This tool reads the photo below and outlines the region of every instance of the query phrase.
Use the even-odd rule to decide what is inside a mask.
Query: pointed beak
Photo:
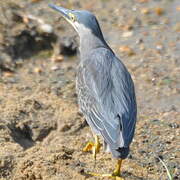
[[[61,7],[51,4],[49,4],[49,8],[50,7],[55,10],[61,13],[64,18],[69,20],[69,15],[67,14],[69,14],[71,10],[69,10],[65,8]]]

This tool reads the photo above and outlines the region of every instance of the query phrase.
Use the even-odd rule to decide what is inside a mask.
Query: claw
[[[118,162],[114,171],[112,174],[103,174],[93,173],[89,172],[91,173],[87,173],[92,176],[101,177],[106,177],[110,178],[114,180],[123,180],[125,179],[120,176],[121,172],[120,169],[121,171],[122,160],[118,160]]]
[[[94,145],[94,143],[92,142],[88,142],[84,148],[83,147],[83,152],[86,152],[91,151]]]
[[[94,159],[96,159],[96,154],[99,153],[101,145],[99,141],[99,137],[97,136],[95,136],[95,143],[91,142],[88,142],[86,146],[83,148],[83,152],[85,152],[92,151]]]

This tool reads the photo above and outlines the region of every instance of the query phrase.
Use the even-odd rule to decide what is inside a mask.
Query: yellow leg
[[[118,161],[115,168],[114,172],[111,174],[105,174],[91,173],[87,173],[93,176],[102,177],[108,177],[115,180],[123,180],[125,179],[121,177],[121,171],[122,159],[118,160]]]
[[[83,149],[84,152],[91,151],[92,151],[94,159],[96,159],[96,154],[99,153],[101,145],[99,141],[99,138],[96,134],[95,138],[95,142],[94,143],[92,142],[88,142],[87,144]]]
[[[116,165],[116,167],[112,175],[116,176],[120,176],[121,175],[121,171],[122,159],[118,160],[118,161]]]

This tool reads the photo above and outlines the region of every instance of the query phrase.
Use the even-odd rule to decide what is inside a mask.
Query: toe
[[[86,146],[83,148],[83,152],[86,152],[91,151],[94,145],[94,143],[90,142],[88,142]]]

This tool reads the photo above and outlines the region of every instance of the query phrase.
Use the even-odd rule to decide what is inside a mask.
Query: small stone
[[[179,11],[180,11],[180,6],[176,7],[176,10]]]
[[[61,68],[58,66],[53,66],[52,65],[51,70],[55,71]]]
[[[164,9],[159,7],[158,7],[154,9],[155,13],[160,16],[160,15],[164,14]]]
[[[123,33],[122,36],[123,37],[125,38],[130,37],[133,35],[133,31],[127,31]]]
[[[162,50],[163,49],[163,45],[161,44],[157,44],[156,47],[157,50]]]
[[[3,75],[6,77],[13,77],[14,75],[14,73],[12,72],[6,71],[8,72],[4,72]]]
[[[34,72],[37,73],[41,73],[42,71],[42,69],[38,67],[36,67],[35,69],[34,67]]]
[[[26,24],[30,23],[29,22],[29,18],[27,16],[23,16],[23,22]]]
[[[47,33],[49,34],[53,32],[53,27],[51,25],[47,24],[41,24],[39,27],[40,32]]]
[[[132,8],[133,11],[137,11],[137,7],[135,6],[133,7]]]
[[[62,62],[64,59],[65,58],[61,55],[57,55],[59,56],[54,56],[50,59],[54,62]]]
[[[137,39],[135,43],[138,44],[139,44],[143,43],[143,39]]]
[[[132,48],[129,48],[131,47],[124,45],[126,46],[121,46],[119,49],[120,51],[128,55],[129,56],[131,56],[135,54],[135,53]]]
[[[133,26],[129,24],[125,24],[127,25],[120,25],[120,28],[125,31],[129,31],[133,29]]]
[[[150,12],[148,8],[142,8],[141,11],[142,14],[149,14]]]
[[[168,126],[174,129],[175,129],[180,127],[179,124],[175,123],[169,123]]]

